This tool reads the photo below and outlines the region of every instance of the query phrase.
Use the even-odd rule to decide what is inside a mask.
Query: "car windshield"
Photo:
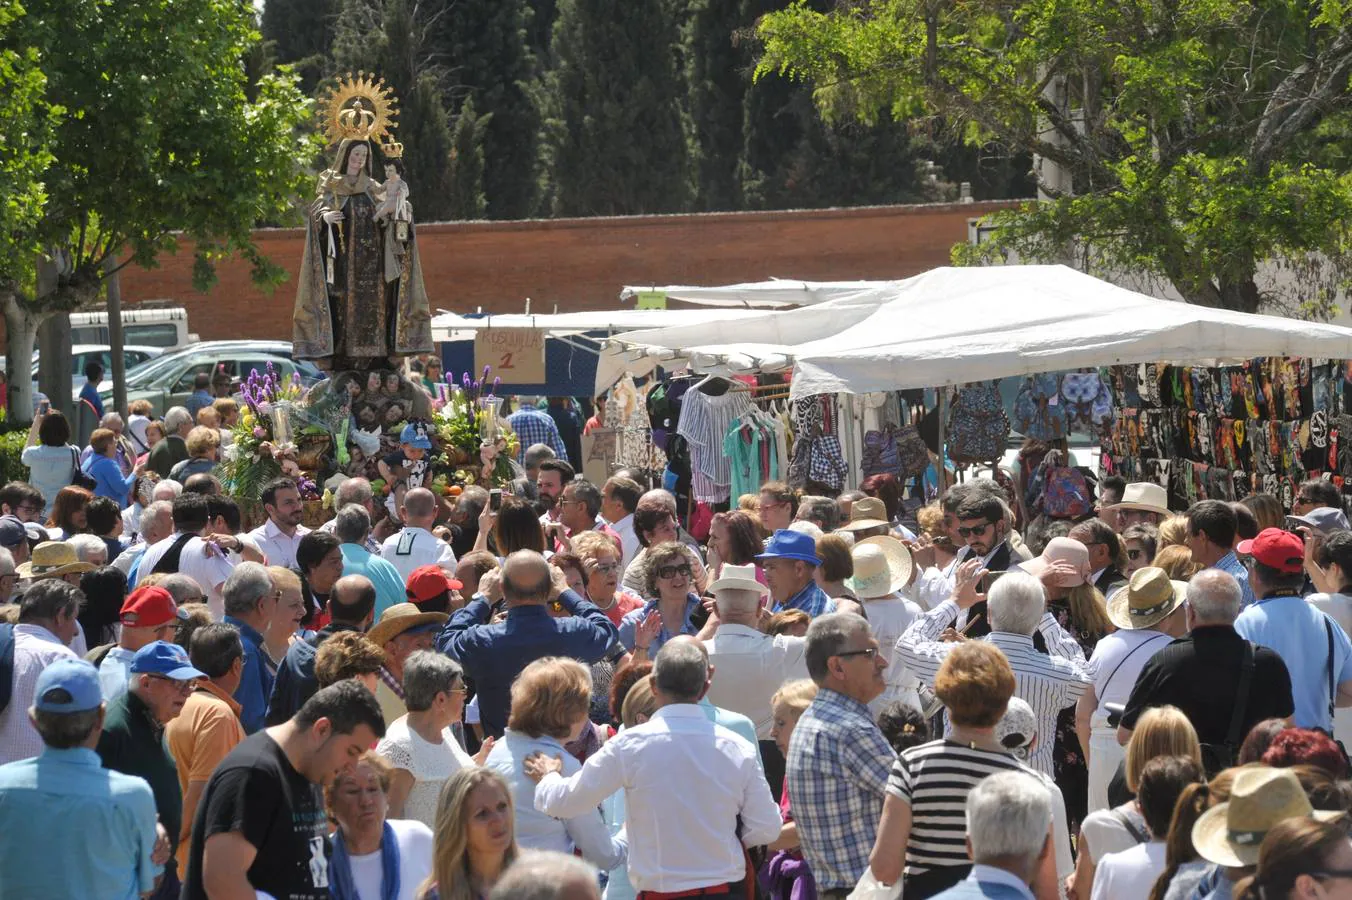
[[[158,377],[179,367],[184,361],[184,355],[172,354],[152,359],[130,368],[126,371],[126,383],[129,388],[145,388]]]

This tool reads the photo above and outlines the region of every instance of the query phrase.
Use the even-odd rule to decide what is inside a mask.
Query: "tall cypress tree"
[[[491,114],[479,117],[474,107],[474,100],[470,96],[462,105],[453,130],[450,174],[452,205],[449,217],[453,219],[479,219],[485,216],[486,206],[482,184],[484,161],[483,139],[485,127],[491,119]]]
[[[339,72],[363,70],[380,75],[399,100],[399,115],[396,139],[404,145],[403,166],[415,215],[422,222],[451,218],[458,204],[452,188],[451,165],[452,135],[437,69],[430,64],[423,42],[423,24],[415,20],[408,0],[346,0],[334,40],[332,58]]]
[[[544,153],[552,213],[562,216],[619,215],[684,211],[689,203],[688,157],[681,109],[682,91],[673,48],[677,43],[677,27],[665,0],[629,0],[620,4],[605,0],[559,0],[552,45],[555,67],[543,79]]]
[[[740,41],[742,30],[750,25],[745,0],[689,0],[683,33],[687,99],[692,135],[691,143],[695,185],[694,208],[704,211],[733,210],[743,208],[743,194],[739,170],[744,141],[745,95],[750,83],[751,55]]]
[[[535,58],[527,44],[527,26],[531,14],[525,0],[442,0],[429,33],[430,46],[447,67],[458,111],[466,98],[472,98],[483,129],[483,188],[487,217],[498,219],[526,218],[537,214],[539,202],[539,146],[540,114],[528,86],[536,76]]]
[[[294,64],[302,77],[302,90],[311,93],[323,74],[334,37],[341,0],[266,0],[262,12],[261,29],[265,39],[272,44],[276,62]]]

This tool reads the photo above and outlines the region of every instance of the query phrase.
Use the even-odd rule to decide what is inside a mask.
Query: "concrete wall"
[[[909,276],[948,263],[952,245],[968,239],[968,220],[1008,204],[971,203],[802,211],[499,222],[436,223],[418,227],[419,251],[433,311],[520,313],[527,297],[539,313],[615,308],[624,284],[724,284],[778,277],[812,280],[883,279]],[[204,339],[290,339],[290,320],[304,232],[296,228],[257,232],[261,252],[289,270],[290,279],[269,294],[251,284],[248,265],[236,259],[218,266],[219,283],[206,295],[191,286],[191,247],[161,258],[158,269],[127,268],[122,275],[123,300],[129,306],[145,300],[169,300],[188,308],[190,328]]]

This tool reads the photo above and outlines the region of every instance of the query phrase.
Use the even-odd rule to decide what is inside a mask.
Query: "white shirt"
[[[1306,601],[1330,617],[1348,634],[1352,636],[1352,596],[1340,593],[1329,594],[1317,593],[1306,596]],[[1352,707],[1339,707],[1334,710],[1334,738],[1347,744],[1352,744]]]
[[[805,660],[806,639],[787,635],[769,636],[747,626],[721,623],[712,639],[706,642],[710,662],[717,668],[707,696],[715,705],[745,715],[753,721],[758,740],[769,740],[773,717],[770,700],[784,682],[808,677]]]
[[[110,701],[126,691],[129,680],[131,663],[135,653],[115,645],[108,652],[99,665],[99,678],[103,700]]]
[[[1108,713],[1104,704],[1111,703],[1125,705],[1141,671],[1153,655],[1172,643],[1173,638],[1153,629],[1127,630],[1120,629],[1101,638],[1096,645],[1087,666],[1088,673],[1093,680],[1098,705],[1094,714],[1095,722],[1106,725]]]
[[[268,564],[291,568],[297,567],[296,551],[301,539],[312,530],[302,525],[297,526],[293,535],[289,536],[282,532],[270,518],[262,525],[247,534],[263,552],[267,556]]]
[[[224,616],[224,604],[221,588],[232,572],[233,566],[225,555],[214,544],[209,544],[200,537],[194,537],[185,544],[180,555],[178,572],[193,578],[206,596],[211,615],[214,621],[221,621]],[[138,581],[152,573],[156,565],[180,535],[177,533],[145,549],[138,571]]]
[[[633,514],[628,514],[618,521],[608,524],[619,535],[622,547],[621,572],[625,569],[642,548],[634,529]]]
[[[9,704],[0,715],[0,765],[40,755],[44,748],[43,741],[29,720],[28,711],[34,703],[36,683],[41,672],[51,663],[60,658],[77,658],[76,653],[45,627],[29,624],[15,625],[12,691]]]
[[[921,615],[921,608],[914,602],[895,595],[859,600],[865,611],[870,628],[879,643],[881,656],[889,663],[884,675],[888,686],[881,695],[869,704],[870,710],[876,715],[889,703],[898,698],[914,706],[919,707],[918,680],[902,665],[893,665],[893,656],[896,643],[913,621]]]
[[[145,551],[148,545],[143,542],[138,542],[125,550],[112,561],[111,565],[122,571],[124,575],[130,575],[131,569],[135,562]]]
[[[765,845],[777,837],[783,822],[758,763],[757,747],[709,720],[698,704],[674,704],[660,708],[649,722],[620,732],[589,758],[581,770],[566,780],[557,773],[548,773],[535,790],[536,809],[555,817],[570,818],[594,808],[617,790],[624,789],[629,843],[629,875],[636,891],[680,892],[740,881],[746,876],[743,846]],[[741,842],[736,837],[737,817],[741,816]]]
[[[1111,900],[1115,898],[1148,897],[1155,881],[1166,865],[1166,843],[1153,841],[1145,844],[1140,844],[1121,852],[1108,854],[1098,861],[1090,900]]]
[[[421,883],[430,875],[432,866],[433,834],[430,828],[418,821],[389,819],[388,823],[393,831],[399,851],[399,890],[396,900],[416,900]],[[359,900],[382,900],[383,873],[381,852],[378,848],[374,853],[359,856],[349,855],[353,885]]]
[[[401,580],[405,585],[414,570],[425,565],[437,565],[450,577],[454,576],[457,561],[449,543],[442,541],[425,528],[406,525],[402,530],[386,539],[381,546],[380,556],[394,566],[399,572]]]
[[[385,737],[378,742],[374,751],[386,759],[394,768],[406,770],[414,777],[414,784],[410,790],[403,809],[403,816],[422,823],[430,828],[435,826],[437,804],[443,786],[448,779],[462,768],[474,768],[475,762],[460,746],[448,727],[442,730],[442,743],[431,744],[409,727],[406,715],[397,719],[388,726]]]

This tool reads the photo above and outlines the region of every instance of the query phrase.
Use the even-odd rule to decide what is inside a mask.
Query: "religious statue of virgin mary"
[[[385,86],[360,73],[341,82],[330,95],[324,111],[327,135],[337,146],[333,166],[319,175],[316,201],[311,205],[293,318],[293,351],[296,358],[312,360],[330,371],[385,369],[407,355],[432,351],[430,307],[421,272],[408,186],[402,179],[402,146],[393,140],[394,101]]]

